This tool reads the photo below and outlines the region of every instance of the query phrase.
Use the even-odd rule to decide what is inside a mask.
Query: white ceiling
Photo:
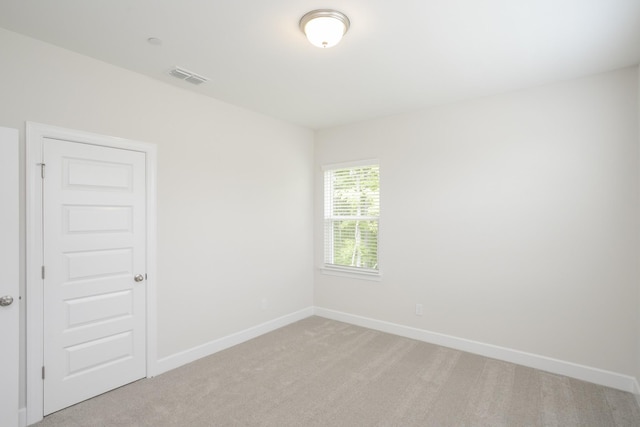
[[[0,26],[149,76],[236,105],[316,129],[348,123],[472,97],[476,97],[629,66],[640,63],[640,0],[268,0],[0,0]],[[350,17],[351,28],[339,46],[323,50],[311,46],[297,26],[301,15],[316,8],[336,8]],[[180,66],[212,79],[204,85],[194,86],[167,75],[172,66]],[[146,41],[150,36],[162,39],[162,46],[153,46]]]

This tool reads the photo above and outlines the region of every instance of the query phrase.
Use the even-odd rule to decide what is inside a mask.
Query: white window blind
[[[351,166],[344,166],[326,167],[324,174],[324,185],[325,267],[346,269],[363,273],[378,274],[378,238],[380,209],[379,186],[379,165],[374,163]]]

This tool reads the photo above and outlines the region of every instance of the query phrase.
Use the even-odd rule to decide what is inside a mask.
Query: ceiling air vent
[[[186,81],[195,85],[199,85],[209,80],[206,78],[184,69],[182,68],[176,67],[168,72],[169,74],[179,79]]]

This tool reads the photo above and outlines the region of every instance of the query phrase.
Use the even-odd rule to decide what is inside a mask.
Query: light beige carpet
[[[245,343],[156,377],[139,381],[46,417],[38,426],[90,427],[95,426],[279,426],[598,426],[640,426],[640,410],[632,394],[512,364],[317,317],[311,317]]]

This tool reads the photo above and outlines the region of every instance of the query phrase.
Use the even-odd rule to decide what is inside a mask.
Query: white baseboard
[[[315,315],[392,334],[468,352],[541,370],[582,380],[636,394],[640,404],[638,381],[633,377],[613,372],[560,360],[548,357],[520,351],[443,334],[406,326],[350,314],[325,308],[315,307],[314,311]]]
[[[20,408],[18,412],[18,426],[21,427],[26,427],[27,425],[26,407],[22,407],[24,408]]]
[[[287,325],[306,318],[312,316],[314,312],[314,307],[309,307],[298,311],[266,322],[244,330],[189,349],[158,360],[154,370],[154,375],[158,375],[181,366],[244,342]]]

